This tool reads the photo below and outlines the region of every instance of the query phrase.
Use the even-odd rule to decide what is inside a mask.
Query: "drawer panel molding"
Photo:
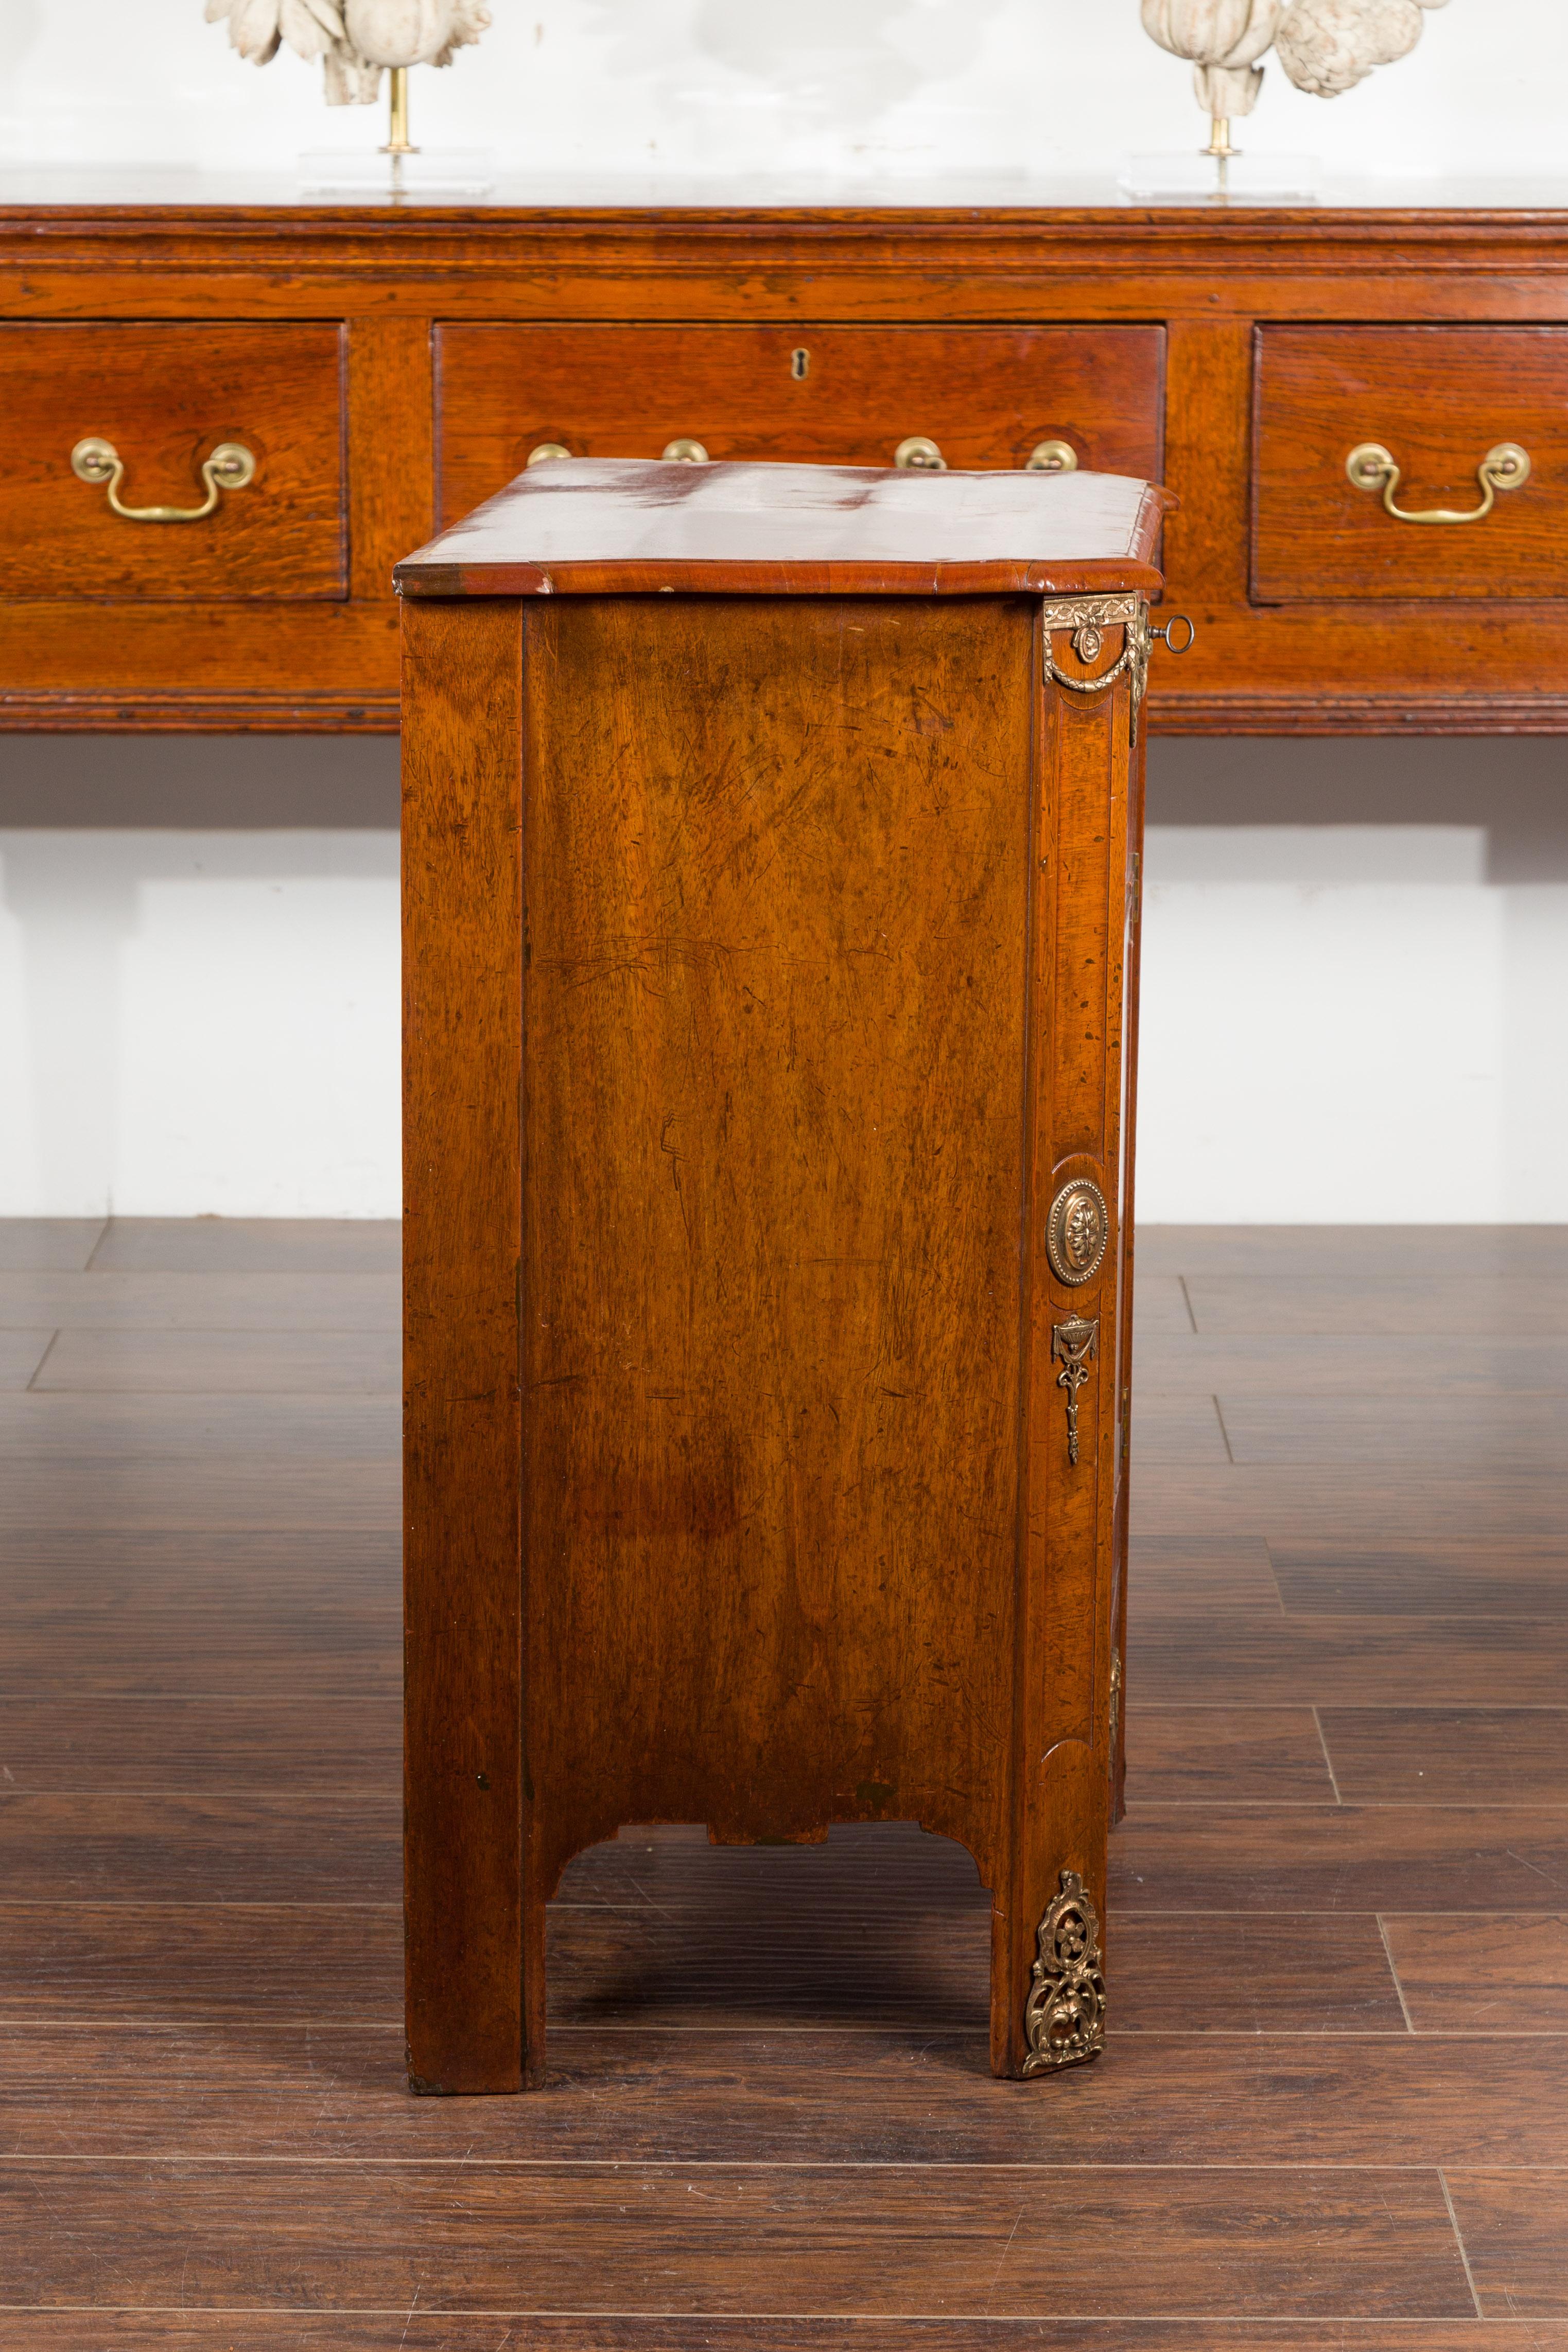
[[[1305,326],[1263,324],[1256,331],[1252,596],[1259,604],[1396,600],[1537,601],[1564,596],[1563,542],[1568,525],[1568,326]]]
[[[925,471],[984,469],[1085,470],[1160,478],[1165,331],[1155,325],[1101,325],[997,329],[964,326],[492,325],[443,324],[437,335],[438,506],[444,526],[458,520],[530,466],[555,455],[656,458],[659,456],[879,466]]]
[[[140,603],[338,600],[347,596],[344,330],[330,323],[72,324],[8,321],[0,326],[0,380],[5,388],[6,463],[0,474],[0,574],[7,598],[79,601],[129,597]]]

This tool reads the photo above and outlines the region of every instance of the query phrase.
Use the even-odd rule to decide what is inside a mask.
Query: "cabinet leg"
[[[993,1913],[991,2063],[995,2074],[1022,2080],[1096,2058],[1105,2044],[1106,2002],[1103,1915],[1107,1843],[1108,1780],[1103,1748],[1069,1738],[1052,1748],[1026,1787],[1017,1824],[1007,1900]]]
[[[992,2019],[993,2069],[996,2074],[1022,2079],[1093,2060],[1105,2046],[1106,1988],[1099,1910],[1079,1870],[1064,1867],[1058,1872],[1056,1890],[1031,1930],[1026,1916],[1018,1924],[1027,1931],[1020,1937],[1010,1920],[997,1913],[993,1921]]]
[[[526,2091],[542,2087],[545,2078],[546,2051],[546,1906],[531,1882],[532,1874],[525,1869],[521,1926],[521,1964],[522,2086]]]

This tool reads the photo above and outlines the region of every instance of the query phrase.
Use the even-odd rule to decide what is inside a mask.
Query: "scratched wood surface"
[[[315,1229],[0,1225],[0,1330],[77,1341],[65,1378],[0,1393],[0,1437],[36,1429],[50,1468],[0,1549],[0,2343],[26,2352],[1081,2352],[1568,2351],[1568,1782],[1561,1541],[1568,1485],[1556,1450],[1498,1475],[1482,1461],[1184,1462],[1164,1435],[1216,1394],[1289,1403],[1292,1348],[1258,1352],[1271,1298],[1300,1299],[1304,1269],[1375,1303],[1419,1284],[1427,1333],[1390,1360],[1406,1393],[1445,1394],[1478,1255],[1541,1287],[1568,1276],[1568,1237],[1143,1233],[1148,1284],[1185,1281],[1194,1317],[1139,1339],[1129,1628],[1129,1816],[1113,1836],[1110,2047],[1099,2065],[1040,2087],[994,2081],[987,2069],[987,1902],[963,1849],[896,1822],[845,1826],[816,1847],[712,1849],[699,1829],[628,1830],[571,1865],[552,1911],[550,2079],[529,2100],[416,2101],[404,2087],[395,1675],[400,1639],[395,1459],[364,1443],[366,1397],[393,1425],[395,1392],[365,1387],[365,1301],[333,1335],[302,1282],[380,1285],[383,1328],[396,1318],[395,1234]],[[159,1297],[198,1280],[233,1307],[225,1358],[276,1446],[247,1524],[229,1498],[245,1468],[220,1418],[203,1444],[214,1334]],[[159,1523],[91,1522],[70,1498],[131,1441],[163,1465]],[[321,1462],[371,1482],[377,1523],[355,1532],[321,1506]],[[1491,1360],[1496,1396],[1556,1393],[1554,1361],[1523,1346]],[[145,1388],[127,1388],[126,1339],[140,1327],[156,1342]],[[30,1323],[40,1269],[58,1286],[59,1325]],[[1205,1323],[1204,1267],[1225,1269],[1224,1316]],[[1378,1399],[1343,1391],[1346,1433]],[[279,1358],[290,1329],[311,1339],[307,1359]]]
[[[549,604],[530,615],[525,1322],[531,1756],[547,1885],[570,1853],[627,1818],[708,1819],[720,1837],[808,1836],[847,1811],[921,1820],[973,1841],[990,1885],[999,1885],[1011,1765],[1011,1680],[986,1668],[1013,1651],[1017,1506],[1018,1252],[1036,631],[1028,602],[916,603],[703,601],[700,626],[678,603],[645,598]],[[595,690],[606,677],[637,681],[630,698]]]

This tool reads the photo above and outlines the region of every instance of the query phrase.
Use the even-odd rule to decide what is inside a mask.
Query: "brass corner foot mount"
[[[1093,2059],[1104,2046],[1106,1989],[1100,1963],[1098,1915],[1079,1873],[1064,1869],[1059,1873],[1059,1891],[1042,1918],[1025,2020],[1028,2053],[1022,2072],[1026,2076]]]

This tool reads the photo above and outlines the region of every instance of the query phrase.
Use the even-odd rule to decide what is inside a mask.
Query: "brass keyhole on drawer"
[[[904,438],[894,451],[894,464],[897,468],[907,470],[947,470],[947,463],[938,445],[927,436],[916,435]]]
[[[810,362],[810,352],[806,347],[797,347],[792,352],[790,365],[792,378],[796,381],[804,381],[808,376]]]

